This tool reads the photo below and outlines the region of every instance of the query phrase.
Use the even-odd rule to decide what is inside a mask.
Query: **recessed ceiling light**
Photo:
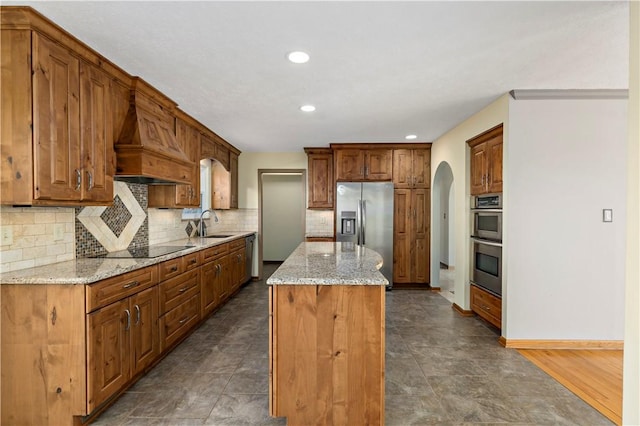
[[[287,56],[288,60],[294,63],[299,64],[305,63],[309,61],[310,58],[308,54],[302,51],[292,51],[294,52],[290,52]]]
[[[304,105],[300,107],[300,110],[306,112],[312,112],[316,110],[315,106],[311,105]]]
[[[405,139],[408,140],[413,140],[417,138],[417,135],[413,134],[412,134],[405,136]]]

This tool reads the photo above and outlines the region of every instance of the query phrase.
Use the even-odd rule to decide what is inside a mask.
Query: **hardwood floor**
[[[619,350],[541,350],[519,349],[521,354],[615,423],[620,426],[622,414],[622,379],[623,351]]]

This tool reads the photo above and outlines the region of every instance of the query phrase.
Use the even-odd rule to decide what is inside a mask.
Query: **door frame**
[[[293,175],[301,175],[302,190],[303,196],[301,201],[302,205],[302,212],[303,234],[306,234],[306,221],[307,199],[307,184],[306,169],[257,169],[258,179],[258,279],[263,279],[263,232],[263,183],[262,178],[264,174]]]

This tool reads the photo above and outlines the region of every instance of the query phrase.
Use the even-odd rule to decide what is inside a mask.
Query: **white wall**
[[[503,177],[509,188],[505,193],[505,228],[504,245],[507,289],[506,330],[502,334],[508,339],[621,340],[623,336],[625,242],[627,106],[627,100],[510,100],[508,146],[505,162],[509,166]],[[602,223],[603,208],[613,208],[614,223]]]
[[[640,2],[630,2],[630,45],[629,122],[627,175],[628,179],[627,200],[628,206],[626,268],[625,319],[625,331],[623,379],[623,424],[632,425],[640,424],[640,261],[640,194],[640,37]]]
[[[469,231],[469,184],[468,171],[469,165],[467,140],[501,123],[505,124],[504,137],[505,142],[504,151],[508,150],[509,95],[505,94],[439,138],[432,144],[431,157],[432,184],[437,167],[444,161],[448,162],[452,169],[455,188],[454,193],[454,211],[450,212],[454,230],[454,238],[450,240],[450,244],[455,244],[455,257],[456,267],[454,271],[455,303],[463,309],[469,309]],[[440,243],[432,238],[431,245],[432,258],[431,269],[431,283],[438,283]],[[437,225],[437,219],[432,214],[431,227],[433,231]]]
[[[434,245],[439,244],[439,250],[435,255],[438,261],[450,266],[452,265],[450,257],[450,248],[454,247],[452,239],[453,235],[450,231],[449,223],[451,219],[449,209],[451,193],[450,191],[453,180],[453,175],[451,169],[447,163],[441,162],[436,170],[434,180],[432,187],[432,216],[439,218],[433,222],[438,226],[433,227],[431,237],[434,241]],[[431,285],[435,287],[440,285],[432,281]]]
[[[257,173],[258,169],[307,169],[307,157],[304,151],[299,152],[282,152],[278,153],[272,152],[263,153],[249,152],[243,152],[239,157],[239,180],[238,184],[239,190],[239,208],[244,209],[258,209],[258,180]]]

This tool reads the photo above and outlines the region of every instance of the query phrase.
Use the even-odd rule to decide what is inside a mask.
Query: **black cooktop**
[[[104,254],[96,256],[98,258],[154,258],[189,248],[186,246],[145,246],[143,247],[138,247]]]

